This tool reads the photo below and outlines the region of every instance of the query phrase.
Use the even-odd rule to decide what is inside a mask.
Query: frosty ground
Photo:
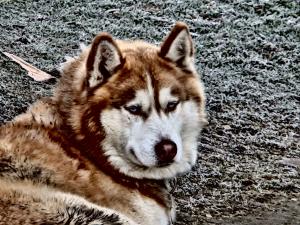
[[[288,224],[293,225],[300,224],[300,162],[300,130],[299,126],[300,104],[300,5],[298,0],[226,1],[153,1],[87,1],[71,0],[59,1],[41,0],[37,1],[1,0],[0,5],[0,50],[15,54],[45,71],[51,71],[64,61],[64,56],[77,54],[81,42],[87,44],[99,31],[107,31],[117,38],[128,39],[143,39],[158,44],[176,21],[180,20],[188,23],[195,44],[197,68],[206,86],[207,99],[207,108],[210,124],[203,132],[199,140],[199,160],[193,171],[180,177],[177,181],[175,193],[178,214],[177,225],[190,224],[270,224],[275,225]],[[25,110],[29,104],[42,96],[49,95],[55,82],[36,83],[18,66],[1,54],[0,59],[0,123],[4,123]]]

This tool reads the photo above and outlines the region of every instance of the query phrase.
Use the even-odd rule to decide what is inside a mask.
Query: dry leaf
[[[32,78],[37,81],[45,81],[50,79],[54,77],[47,73],[33,66],[25,61],[19,57],[9,53],[5,52],[2,53],[11,59],[15,62],[17,63],[28,72],[28,75]]]

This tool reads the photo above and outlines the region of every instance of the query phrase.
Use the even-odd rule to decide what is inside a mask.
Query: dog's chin
[[[186,172],[190,170],[194,164],[194,162],[182,161],[178,162],[174,162],[168,165],[162,166],[157,165],[149,167],[144,165],[140,163],[135,162],[129,159],[124,159],[123,157],[114,155],[115,156],[109,156],[108,159],[113,167],[120,171],[122,173],[130,177],[141,179],[145,178],[146,179],[155,179],[157,180],[173,178],[179,174]]]
[[[131,167],[139,168],[145,170],[153,168],[164,168],[172,165],[174,163],[168,163],[163,165],[159,164],[155,165],[157,164],[153,165],[149,166],[150,165],[145,165],[141,162],[135,159],[128,158],[127,161],[127,163],[131,165]]]

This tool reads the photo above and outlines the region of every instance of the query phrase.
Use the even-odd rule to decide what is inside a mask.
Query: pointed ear
[[[116,43],[110,35],[106,33],[100,33],[94,39],[88,56],[86,65],[87,71],[88,87],[92,88],[104,82],[119,69],[121,68],[124,62],[121,52]]]
[[[177,22],[161,46],[161,49],[159,55],[164,58],[170,60],[175,63],[180,67],[184,69],[192,70],[193,66],[194,51],[193,46],[192,39],[189,32],[188,28],[186,24],[182,22]]]

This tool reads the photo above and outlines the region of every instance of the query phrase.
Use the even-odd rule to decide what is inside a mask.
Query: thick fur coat
[[[182,23],[177,23],[160,47],[140,41],[128,41],[114,40],[109,34],[101,33],[95,38],[90,46],[82,50],[79,56],[68,60],[62,66],[61,71],[62,77],[52,97],[40,100],[31,106],[26,113],[20,115],[13,121],[0,128],[0,224],[87,224],[91,225],[102,224],[141,224],[150,225],[157,224],[164,225],[171,224],[175,219],[174,203],[169,191],[168,179],[191,169],[197,159],[197,138],[201,129],[206,122],[204,89],[193,64],[194,51],[192,41],[187,26]]]

